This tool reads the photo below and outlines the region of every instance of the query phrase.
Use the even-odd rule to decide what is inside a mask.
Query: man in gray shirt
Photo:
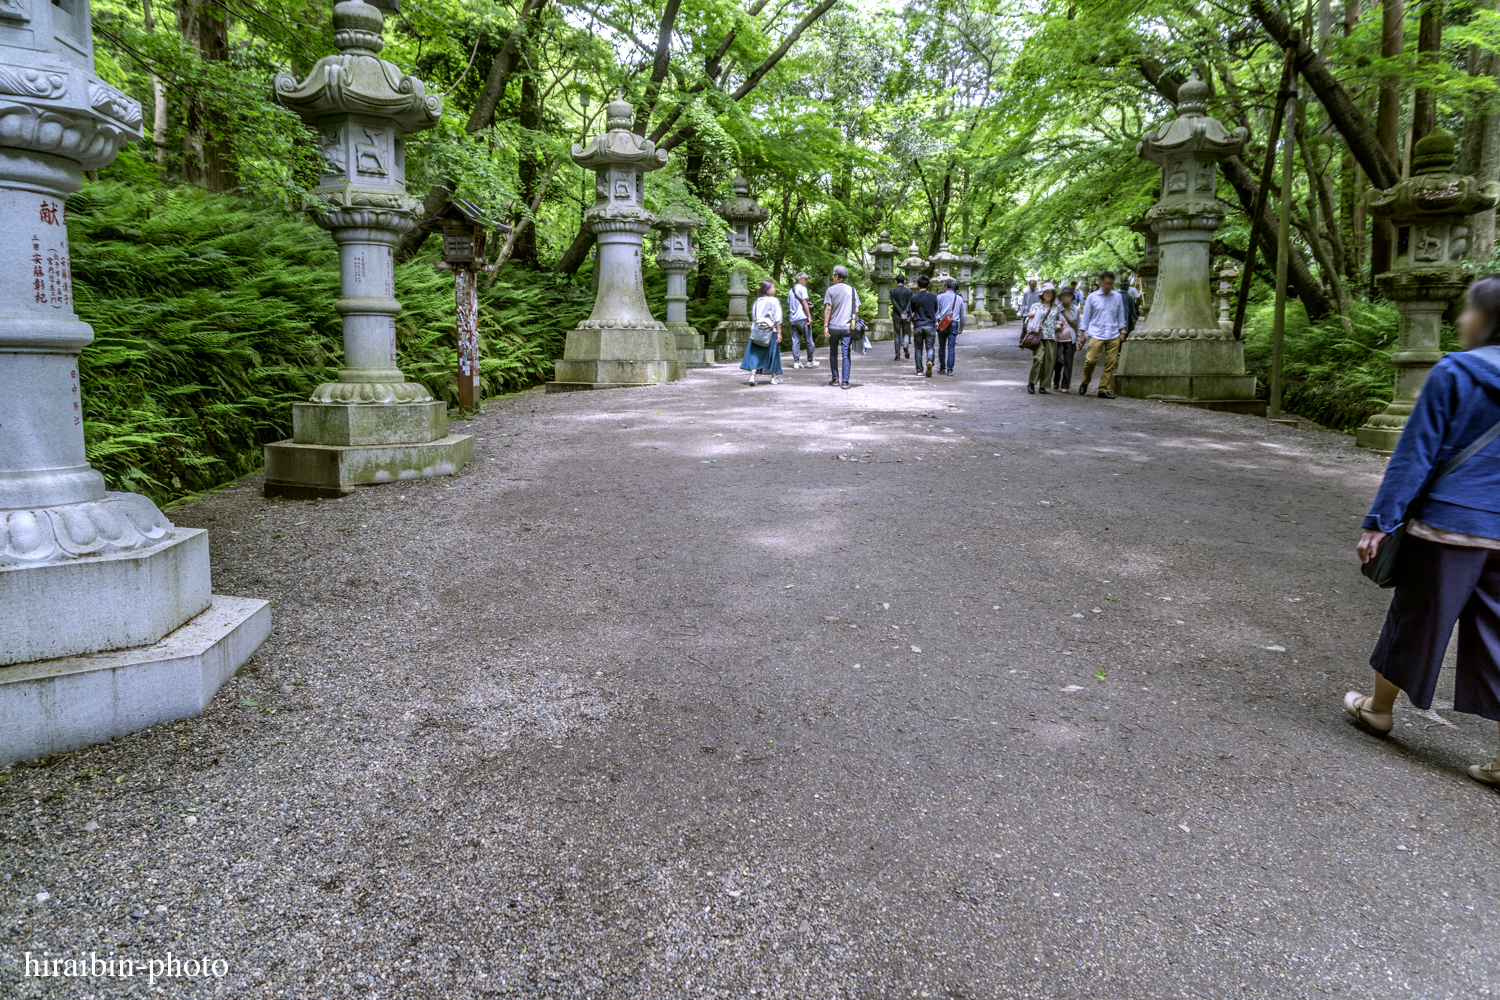
[[[1021,299],[1020,315],[1024,317],[1029,311],[1031,306],[1040,299],[1037,280],[1033,278],[1028,280],[1028,286],[1022,294]]]
[[[856,291],[848,282],[848,269],[842,265],[837,265],[833,270],[833,279],[824,294],[824,314],[825,330],[829,338],[831,379],[829,384],[848,389],[851,370],[851,347],[853,323],[859,309],[859,299]]]
[[[941,374],[952,376],[956,350],[956,336],[963,331],[967,319],[965,299],[957,291],[957,280],[951,277],[945,279],[945,290],[937,295],[938,339],[937,358]],[[941,324],[946,316],[951,320],[945,330]]]
[[[1079,394],[1084,395],[1101,354],[1105,360],[1097,394],[1099,398],[1114,399],[1112,384],[1122,337],[1127,330],[1128,312],[1123,293],[1114,290],[1115,273],[1106,270],[1099,275],[1099,288],[1088,295],[1080,324],[1081,333],[1088,337],[1088,346]]]

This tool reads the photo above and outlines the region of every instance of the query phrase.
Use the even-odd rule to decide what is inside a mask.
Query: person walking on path
[[[912,315],[915,367],[918,375],[924,374],[924,354],[925,358],[925,376],[931,378],[935,352],[938,297],[930,291],[930,278],[922,273],[917,280],[918,290],[911,295],[910,310]]]
[[[952,277],[945,279],[945,290],[937,295],[937,324],[938,344],[937,357],[940,372],[952,377],[955,360],[957,335],[963,331],[967,316],[965,299],[957,290],[957,280]]]
[[[807,290],[808,278],[807,273],[798,273],[788,295],[787,318],[792,328],[791,343],[793,350],[794,368],[810,367],[814,368],[818,365],[814,355],[813,336],[811,332],[811,315],[809,295]],[[805,341],[806,360],[805,365],[800,359],[802,355],[802,345]]]
[[[912,327],[910,303],[914,293],[908,286],[904,275],[898,274],[889,294],[894,336],[895,361],[901,361],[904,349],[906,358],[910,358]]]
[[[1074,356],[1081,337],[1081,314],[1076,304],[1073,287],[1062,287],[1057,293],[1059,308],[1057,328],[1057,353],[1052,378],[1054,390],[1069,392],[1073,367]]]
[[[1029,313],[1030,307],[1036,303],[1040,297],[1037,280],[1033,278],[1028,281],[1027,289],[1022,293],[1020,313],[1023,317]]]
[[[1058,332],[1061,311],[1055,286],[1050,282],[1042,285],[1038,300],[1029,310],[1023,322],[1023,336],[1027,334],[1040,335],[1040,340],[1032,350],[1033,357],[1027,384],[1028,394],[1048,394],[1047,384],[1051,381],[1055,362]]]
[[[1080,326],[1087,339],[1087,349],[1083,374],[1078,394],[1085,396],[1097,364],[1102,356],[1104,363],[1097,394],[1099,398],[1113,399],[1112,382],[1117,363],[1121,337],[1127,330],[1128,316],[1124,294],[1113,289],[1114,273],[1106,270],[1099,275],[1099,286],[1086,300]]]
[[[1431,370],[1388,464],[1382,483],[1365,521],[1357,549],[1362,564],[1375,557],[1394,529],[1405,523],[1405,537],[1400,542],[1393,599],[1369,663],[1375,670],[1373,695],[1350,691],[1343,700],[1346,712],[1378,734],[1392,731],[1392,708],[1398,691],[1405,691],[1416,709],[1429,710],[1455,621],[1459,627],[1453,709],[1500,722],[1500,275],[1475,281],[1457,325],[1463,352],[1449,353]],[[1468,768],[1471,778],[1500,787],[1500,758]]]
[[[768,279],[761,282],[757,297],[752,305],[751,312],[752,335],[746,348],[741,368],[750,372],[749,385],[756,385],[756,375],[763,371],[771,374],[772,384],[782,384],[782,368],[780,352],[780,340],[783,315],[780,301],[776,296],[773,282]],[[768,333],[769,338],[766,344],[756,344],[757,333]]]
[[[848,282],[848,269],[842,265],[837,265],[833,270],[832,282],[824,293],[824,324],[829,338],[831,379],[829,383],[848,390],[851,371],[851,343],[854,318],[858,313],[859,303],[857,292]]]

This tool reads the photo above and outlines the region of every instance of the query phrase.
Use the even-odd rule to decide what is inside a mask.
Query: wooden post
[[[1297,120],[1297,97],[1295,91],[1286,100],[1286,110],[1283,118],[1285,125],[1285,137],[1283,143],[1281,181],[1278,227],[1278,250],[1272,340],[1272,362],[1269,392],[1268,419],[1288,423],[1282,417],[1282,372],[1285,324],[1287,279]]]
[[[454,266],[456,297],[457,341],[457,391],[459,408],[467,412],[477,409],[481,393],[481,386],[478,368],[477,321],[477,282],[473,265],[458,264]]]

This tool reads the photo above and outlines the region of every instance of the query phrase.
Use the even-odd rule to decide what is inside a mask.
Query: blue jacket
[[[1412,503],[1435,470],[1500,420],[1500,345],[1487,345],[1471,351],[1447,354],[1430,372],[1393,453],[1371,510],[1364,520],[1364,528],[1389,532],[1401,523],[1410,504],[1409,516],[1441,530],[1490,538],[1500,538],[1500,438],[1496,439],[1437,484],[1428,495]]]

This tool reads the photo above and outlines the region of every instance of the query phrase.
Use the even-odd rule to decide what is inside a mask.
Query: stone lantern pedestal
[[[914,292],[917,287],[917,278],[924,273],[928,262],[920,256],[917,244],[913,242],[909,248],[909,255],[900,265],[906,276],[908,285]]]
[[[656,222],[655,228],[662,233],[662,247],[654,260],[667,277],[666,307],[667,311],[666,326],[674,337],[677,356],[688,368],[707,367],[714,362],[714,352],[705,346],[704,338],[687,321],[686,313],[687,293],[687,274],[698,264],[693,244],[693,233],[703,225],[703,219],[687,211],[670,211]]]
[[[1455,145],[1452,135],[1439,129],[1417,142],[1413,151],[1413,175],[1387,191],[1369,190],[1366,198],[1373,216],[1390,221],[1397,229],[1397,255],[1390,270],[1375,277],[1382,294],[1399,312],[1398,343],[1390,361],[1396,370],[1392,403],[1356,431],[1356,445],[1389,454],[1394,448],[1432,367],[1444,356],[1439,344],[1442,315],[1469,284],[1460,260],[1469,247],[1468,215],[1494,207],[1500,197],[1500,184],[1454,173]]]
[[[1213,409],[1263,414],[1267,403],[1255,399],[1255,378],[1245,373],[1243,343],[1219,327],[1210,284],[1210,243],[1226,212],[1215,195],[1217,161],[1240,152],[1249,133],[1243,127],[1231,133],[1206,113],[1207,85],[1193,77],[1179,89],[1178,116],[1161,131],[1147,131],[1138,146],[1138,156],[1163,164],[1163,197],[1145,216],[1160,240],[1161,256],[1159,285],[1151,313],[1122,346],[1115,386],[1121,395],[1160,399]]]
[[[1016,322],[1020,317],[1014,305],[1014,277],[1008,277],[999,280],[997,285],[1002,306],[1002,312],[1006,322]]]
[[[78,3],[12,3],[0,13],[0,234],[0,496],[0,765],[74,749],[167,721],[198,714],[270,632],[268,602],[212,594],[207,531],[175,527],[146,496],[107,490],[103,476],[86,461],[78,356],[95,334],[74,312],[65,201],[81,185],[83,171],[104,168],[127,142],[141,137],[141,105],[94,76],[89,7]]]
[[[728,278],[728,305],[726,319],[716,326],[711,342],[717,360],[734,360],[742,357],[749,342],[751,326],[746,304],[749,296],[744,269],[733,267]],[[733,183],[734,198],[722,203],[715,212],[729,224],[729,250],[732,255],[745,259],[757,259],[760,255],[753,245],[754,226],[765,221],[770,216],[749,194],[749,187],[745,177],[737,175]]]
[[[644,208],[645,173],[665,166],[668,154],[631,130],[633,113],[629,103],[618,99],[608,105],[606,129],[585,147],[575,144],[570,155],[577,164],[596,171],[596,203],[585,214],[585,223],[596,233],[598,287],[591,316],[567,334],[563,359],[555,363],[555,379],[546,386],[548,392],[639,386],[676,380],[685,374],[686,365],[678,356],[675,335],[652,317],[644,295],[642,264],[643,237],[656,218]]]
[[[341,52],[320,59],[303,82],[284,72],[273,80],[274,98],[318,132],[324,171],[307,204],[316,224],[329,231],[339,249],[341,296],[334,306],[343,319],[344,366],[335,381],[318,386],[308,402],[293,404],[293,438],[265,446],[265,495],[298,498],[338,497],[361,485],[454,474],[472,460],[473,438],[447,434],[447,404],[434,398],[422,383],[407,381],[397,364],[396,318],[402,307],[394,296],[394,248],[416,225],[421,206],[405,189],[404,135],[432,127],[441,117],[441,98],[426,94],[424,84],[381,58],[383,17],[380,9],[360,0],[344,0],[333,7],[334,42]]]
[[[874,262],[874,266],[871,277],[877,288],[877,314],[869,334],[871,342],[888,341],[894,339],[894,326],[890,313],[890,286],[895,281],[894,257],[898,249],[889,242],[889,231],[881,231],[880,242],[870,249]]]

